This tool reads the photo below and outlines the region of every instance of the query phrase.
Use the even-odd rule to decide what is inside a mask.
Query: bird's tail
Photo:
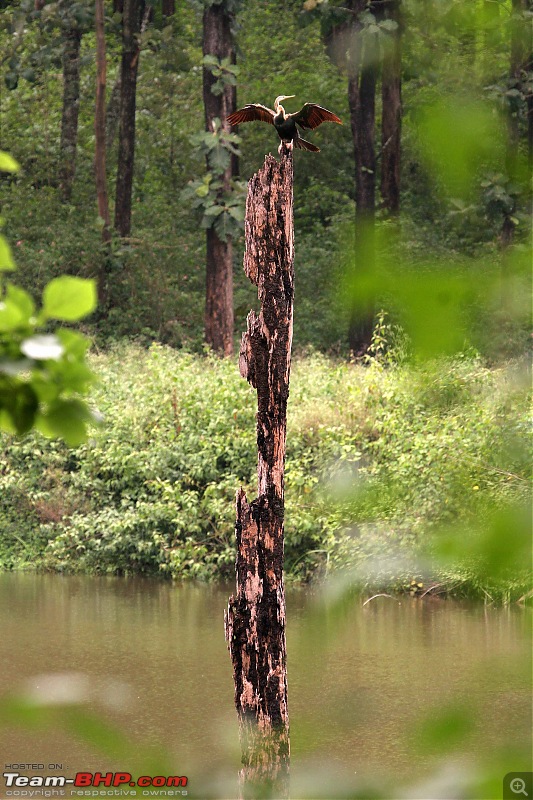
[[[312,152],[320,152],[320,148],[313,144],[300,137],[294,140],[296,145],[299,149],[303,149]]]

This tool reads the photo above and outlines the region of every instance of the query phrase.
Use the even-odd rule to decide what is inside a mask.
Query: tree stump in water
[[[254,786],[261,787],[262,797],[270,785],[273,797],[288,797],[289,744],[285,626],[285,601],[283,575],[284,543],[284,471],[287,402],[288,398],[293,326],[294,260],[293,209],[293,170],[292,151],[283,144],[280,163],[270,155],[266,157],[264,167],[250,180],[246,207],[244,271],[257,286],[261,309],[258,316],[252,310],[247,317],[247,330],[242,337],[239,365],[241,373],[257,391],[258,498],[249,503],[242,487],[237,493],[236,537],[237,541],[237,596],[230,598],[225,620],[226,636],[233,664],[236,708],[239,716],[243,768],[240,773],[242,797],[254,796]]]

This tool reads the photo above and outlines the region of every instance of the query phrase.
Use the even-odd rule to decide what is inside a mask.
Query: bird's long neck
[[[285,110],[281,104],[277,103],[275,107],[276,116],[281,116],[285,120],[286,116]]]

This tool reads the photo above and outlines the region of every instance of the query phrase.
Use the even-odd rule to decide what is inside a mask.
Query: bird
[[[281,95],[276,98],[274,105],[274,111],[261,104],[249,104],[229,115],[226,120],[233,126],[246,122],[255,121],[260,121],[273,124],[282,142],[294,147],[312,152],[321,152],[318,147],[300,136],[297,125],[303,129],[313,129],[319,126],[322,122],[329,121],[342,124],[340,118],[332,112],[314,103],[305,103],[299,111],[288,115],[281,103],[285,100],[295,97]]]

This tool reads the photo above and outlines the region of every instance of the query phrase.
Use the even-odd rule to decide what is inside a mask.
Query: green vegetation
[[[513,365],[489,370],[474,356],[427,364],[424,369],[390,364],[391,356],[378,352],[366,366],[335,361],[317,353],[296,358],[292,375],[286,479],[286,564],[289,577],[306,578],[333,569],[354,569],[359,583],[401,588],[433,578],[454,593],[517,599],[527,591],[527,534],[524,525],[515,525],[512,552],[495,581],[482,572],[475,548],[452,567],[426,560],[450,552],[450,532],[479,526],[481,550],[491,529],[493,509],[518,509],[528,497],[527,405]],[[4,438],[0,459],[0,525],[4,531],[0,560],[1,566],[112,573],[138,573],[186,578],[229,578],[234,572],[234,494],[240,484],[253,494],[255,482],[255,396],[239,375],[234,361],[203,357],[157,345],[147,350],[124,344],[90,360],[101,380],[93,399],[105,420],[87,442],[74,449],[33,436]],[[382,339],[375,334],[375,351],[382,350]]]
[[[17,403],[10,388],[26,374],[10,375],[3,393],[0,487],[0,563],[4,566],[214,578],[233,574],[233,495],[240,484],[255,492],[255,399],[234,365],[203,354],[207,217],[221,236],[234,236],[235,343],[256,300],[241,268],[242,196],[235,188],[222,213],[213,198],[221,188],[205,169],[217,174],[238,147],[241,179],[251,176],[275,144],[263,125],[250,125],[237,136],[203,131],[202,80],[204,66],[217,79],[215,93],[236,82],[239,102],[272,102],[276,94],[296,94],[295,107],[308,99],[327,105],[346,122],[312,132],[322,154],[295,154],[296,293],[294,343],[297,354],[291,391],[286,485],[287,573],[297,579],[343,568],[364,584],[435,591],[427,581],[432,578],[454,592],[505,599],[520,597],[528,590],[520,572],[527,532],[528,431],[524,361],[528,349],[529,297],[527,107],[532,70],[520,56],[520,30],[528,16],[510,3],[402,3],[402,59],[401,216],[397,219],[376,201],[376,264],[370,275],[354,247],[355,184],[347,73],[336,61],[330,36],[343,15],[335,2],[229,2],[236,11],[237,65],[202,54],[202,3],[177,4],[169,18],[155,2],[152,19],[140,37],[132,234],[102,247],[102,220],[97,217],[94,178],[95,41],[92,2],[34,4],[23,0],[1,5],[0,54],[8,68],[0,97],[1,137],[22,167],[16,175],[0,162],[0,205],[19,268],[17,288],[8,289],[8,304],[18,305],[24,321],[3,330],[17,353],[42,322],[46,343],[64,347],[63,361],[34,358],[52,378],[63,411],[46,426],[25,386]],[[86,366],[66,369],[75,354],[83,361],[88,340],[72,328],[50,331],[46,299],[54,289],[103,274],[110,280],[106,307],[82,323],[96,345],[90,367],[101,377],[92,399],[105,421],[82,443],[89,412],[74,395],[92,379]],[[62,185],[62,63],[69,28],[81,36],[79,104],[75,173],[70,195]],[[371,353],[360,363],[350,363],[347,332],[356,305],[387,309],[377,322]],[[121,53],[121,19],[107,1],[108,102],[111,112]],[[397,25],[389,19],[376,23],[370,3],[360,22],[383,50]],[[116,133],[108,141],[107,159],[111,209],[117,166]],[[14,438],[35,423],[77,448],[31,435]],[[379,135],[384,103],[378,95],[375,120],[377,172],[382,173]],[[35,314],[46,286],[44,312]]]
[[[480,283],[500,269],[500,234],[505,215],[513,215],[515,243],[521,247],[529,234],[524,185],[526,124],[522,109],[515,117],[522,136],[517,152],[519,180],[512,182],[505,173],[505,114],[509,90],[509,3],[503,3],[493,31],[456,1],[423,6],[414,0],[405,6],[402,143],[402,235],[393,247],[414,270],[420,265],[431,277],[443,255],[461,272],[466,257],[476,256],[475,276]],[[112,306],[107,319],[96,319],[89,329],[101,343],[126,336],[202,351],[205,292],[205,231],[199,225],[201,213],[213,207],[205,171],[206,135],[203,130],[201,16],[198,4],[184,2],[164,25],[158,15],[144,37],[139,67],[132,237],[111,243]],[[296,162],[295,209],[297,285],[296,346],[347,353],[347,313],[342,312],[337,290],[346,226],[354,217],[353,144],[350,131],[346,78],[327,57],[319,19],[303,11],[304,4],[252,0],[243,4],[238,16],[238,101],[272,103],[276,94],[295,93],[294,108],[309,98],[327,105],[343,119],[345,126],[321,126],[312,137],[324,151],[318,156],[299,153]],[[101,224],[97,217],[94,181],[94,33],[87,29],[82,38],[80,105],[76,174],[71,201],[63,203],[57,177],[60,165],[61,95],[61,44],[58,25],[50,33],[55,9],[50,7],[48,23],[27,22],[18,2],[1,11],[5,29],[0,31],[0,52],[9,54],[18,19],[26,20],[21,45],[11,60],[18,77],[16,87],[1,93],[2,138],[23,168],[16,180],[0,180],[0,206],[17,253],[23,287],[34,292],[62,272],[94,278],[102,261]],[[262,164],[265,152],[278,146],[263,125],[250,125],[241,131],[240,175],[246,179]],[[484,353],[495,359],[524,346],[523,319],[501,335],[500,321],[486,315]],[[236,341],[240,335],[240,323],[255,297],[241,269],[243,244],[237,238],[234,249]],[[117,27],[108,21],[108,96],[116,82],[120,45]],[[116,175],[116,145],[109,145],[108,182],[111,195]],[[237,224],[242,212],[236,204],[219,222]],[[388,308],[390,296],[380,288],[379,303]],[[378,223],[390,230],[384,214],[378,210]]]
[[[63,327],[48,333],[50,320],[72,323],[94,311],[96,304],[95,286],[92,281],[72,276],[64,276],[53,279],[44,287],[41,310],[37,311],[34,301],[30,294],[16,284],[6,279],[6,274],[17,269],[7,240],[0,234],[0,430],[21,435],[34,428],[51,437],[60,436],[72,446],[85,441],[87,424],[96,420],[87,405],[78,395],[86,393],[94,377],[84,360],[91,341],[80,333]],[[12,157],[0,150],[0,171],[10,174],[17,172],[18,165]]]

